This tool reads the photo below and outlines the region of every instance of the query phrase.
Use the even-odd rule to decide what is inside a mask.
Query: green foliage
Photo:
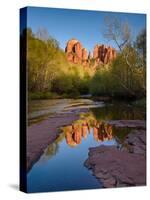
[[[89,83],[90,79],[89,77],[84,70],[82,66],[73,65],[69,67],[67,71],[67,65],[65,71],[60,73],[59,74],[53,82],[52,86],[52,90],[54,93],[54,91],[61,95],[64,94],[69,94],[72,96],[78,96],[81,94],[87,94],[89,91]]]
[[[38,34],[33,34],[31,29],[27,29],[27,55],[28,89],[30,98],[36,99],[43,98],[54,98],[51,94],[57,93],[58,95],[69,96],[78,96],[81,94],[86,94],[90,91],[88,90],[89,86],[89,82],[90,76],[88,71],[85,71],[81,65],[75,65],[68,63],[65,53],[59,46],[58,42],[54,39],[52,37],[48,37],[48,35],[46,31],[39,30]],[[22,35],[22,38],[26,36]]]
[[[55,99],[60,97],[55,93],[47,92],[29,92],[28,94],[28,98],[29,100],[40,99]]]
[[[111,66],[107,67],[108,68],[104,67],[103,69],[97,71],[91,81],[90,86],[90,91],[92,95],[96,96],[105,95],[121,97],[141,97],[145,95],[146,91],[146,84],[145,67],[139,65],[139,58],[138,60],[139,55],[137,51],[132,47],[130,46],[126,46],[123,50],[122,52],[118,53],[117,58],[112,62]]]
[[[135,41],[136,42],[132,41],[131,28],[129,24],[120,20],[119,18],[114,16],[115,17],[106,17],[105,21],[105,25],[104,36],[108,39],[113,41],[116,45],[118,47],[119,53],[117,56],[116,60],[112,63],[111,72],[106,72],[109,77],[110,74],[110,78],[107,79],[111,80],[111,84],[109,86],[109,83],[104,83],[103,89],[103,93],[107,93],[108,89],[108,87],[112,88],[112,94],[115,96],[137,97],[141,97],[145,96],[146,92],[146,36],[146,31],[144,28],[142,31],[137,37]],[[99,81],[97,80],[95,84],[94,85],[95,89],[98,85],[98,81],[99,82],[102,78],[99,77]],[[91,87],[91,91],[93,92],[93,87]]]
[[[42,34],[41,29],[35,36],[31,29],[27,29],[22,33],[21,37],[21,41],[26,41],[26,32],[27,34],[27,55],[28,89],[29,99],[42,99],[64,97],[66,98],[71,97],[75,98],[83,94],[88,94],[90,93],[94,96],[109,96],[113,97],[117,96],[122,97],[141,97],[145,96],[146,92],[146,60],[145,56],[146,51],[145,46],[146,39],[145,32],[140,33],[136,40],[134,46],[128,43],[124,46],[120,52],[118,52],[117,57],[111,64],[107,65],[101,65],[97,67],[96,71],[90,67],[85,69],[82,65],[76,64],[70,64],[67,60],[65,53],[59,46],[59,43],[53,38],[49,36],[45,30]],[[21,58],[25,55],[24,51],[25,46],[22,46],[21,53]],[[95,59],[91,59],[91,66]]]
[[[136,96],[136,97],[145,95],[146,91],[146,80],[145,71],[146,73],[145,67],[142,66],[144,65],[140,65],[139,59],[139,55],[137,51],[131,46],[127,45],[123,50],[117,57],[117,58],[112,64],[112,73],[114,77],[118,83],[116,84],[120,86],[121,91],[118,92],[122,95],[124,95],[122,94],[129,96]]]
[[[146,63],[146,29],[143,29],[137,37],[135,42],[135,46],[140,54],[141,54],[142,59],[145,65]]]
[[[97,71],[91,81],[90,86],[90,92],[93,96],[108,95],[112,95],[113,91],[112,92],[113,88],[112,83],[113,83],[112,81],[112,77],[110,71],[109,71],[105,69],[101,69]]]
[[[144,107],[145,109],[146,105],[146,98],[144,98],[134,101],[132,105],[133,105],[137,107]]]
[[[57,63],[55,61],[58,55],[57,54],[58,45],[56,41],[51,38],[47,39],[49,40],[44,41],[37,38],[32,34],[27,32],[27,57],[28,71],[29,91],[33,91],[31,92],[38,91],[47,91],[51,86],[51,82],[54,77],[55,75],[56,77],[56,69],[55,67]]]

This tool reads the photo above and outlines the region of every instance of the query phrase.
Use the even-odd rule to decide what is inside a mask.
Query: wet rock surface
[[[133,130],[126,138],[125,143],[124,141],[124,146],[128,147],[127,148],[123,147],[122,150],[126,150],[131,153],[133,153],[140,154],[145,156],[146,154],[146,135],[145,130]]]
[[[89,155],[88,159],[84,163],[87,168],[92,170],[93,174],[99,181],[103,183],[103,187],[105,188],[118,187],[131,186],[135,186],[146,185],[146,132],[143,128],[143,130],[139,129],[140,130],[132,130],[126,138],[123,145],[121,149],[120,149],[115,146],[100,146],[92,148],[89,149]]]

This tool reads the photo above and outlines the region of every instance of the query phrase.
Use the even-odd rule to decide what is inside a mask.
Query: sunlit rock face
[[[83,48],[82,51],[82,60],[87,60],[88,58],[88,56],[86,48]]]
[[[68,41],[66,48],[66,52],[69,53],[75,52],[75,46],[78,42],[78,40],[74,39],[72,39]]]
[[[87,66],[88,64],[88,53],[86,49],[87,48],[83,48],[81,43],[77,40],[76,39],[72,39],[68,41],[67,45],[65,50],[68,61],[75,64],[80,64],[84,66]]]
[[[96,45],[92,53],[87,51],[77,39],[73,39],[69,40],[65,49],[66,54],[67,58],[68,61],[75,64],[80,64],[85,67],[87,67],[91,65],[94,67],[92,68],[96,68],[98,65],[107,64],[113,61],[116,57],[116,50],[113,48],[109,46],[103,45]],[[90,62],[93,60],[95,62]],[[93,53],[93,57],[92,55]]]
[[[103,45],[96,45],[94,48],[93,54],[93,58],[97,61],[98,64],[104,63],[102,64],[107,64],[111,62],[116,58],[116,50],[109,46]]]

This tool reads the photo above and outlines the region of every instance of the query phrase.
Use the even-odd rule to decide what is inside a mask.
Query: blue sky
[[[96,44],[107,44],[116,47],[114,43],[109,41],[103,37],[103,31],[105,27],[104,20],[105,16],[112,16],[114,15],[123,20],[129,23],[132,28],[132,33],[135,38],[139,31],[145,27],[146,20],[146,16],[143,14],[116,13],[109,12],[93,11],[74,10],[49,8],[48,8],[28,7],[27,16],[27,26],[31,28],[35,34],[39,28],[47,29],[48,33],[57,40],[59,41],[60,47],[64,49],[68,40],[72,38],[78,39],[81,43],[88,51],[92,51]]]

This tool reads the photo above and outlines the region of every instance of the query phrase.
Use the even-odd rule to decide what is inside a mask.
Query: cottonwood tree
[[[49,35],[47,29],[43,28],[40,27],[40,29],[39,27],[35,35],[38,39],[45,41],[47,41],[49,39]]]
[[[137,37],[135,43],[134,42],[135,47],[141,56],[143,64],[146,65],[146,29],[144,28]]]
[[[135,43],[135,47],[137,50],[139,54],[138,53],[139,67],[141,68],[140,72],[142,73],[143,77],[143,88],[145,91],[146,93],[146,29],[144,28],[139,34],[136,39]]]
[[[131,95],[135,95],[134,86],[139,81],[134,79],[135,77],[139,77],[139,75],[140,75],[144,76],[143,71],[143,69],[140,69],[139,66],[140,63],[138,59],[138,54],[133,46],[132,32],[130,26],[127,22],[123,21],[117,17],[115,16],[108,16],[104,18],[105,22],[105,29],[103,32],[104,37],[108,39],[109,40],[114,41],[116,45],[118,48],[118,54],[122,54],[119,58],[123,60],[120,62],[120,66],[114,66],[118,69],[113,71],[115,77],[120,83],[124,89],[128,91]],[[142,38],[142,36],[139,38],[137,38],[137,43],[141,48],[144,38],[143,40],[144,35]],[[115,72],[119,71],[120,70],[120,73],[115,73]],[[143,89],[145,84],[143,81]],[[135,76],[136,72],[138,74]],[[121,67],[122,70],[119,69]]]
[[[122,51],[125,45],[129,43],[131,40],[131,30],[128,23],[127,22],[123,22],[118,18],[114,16],[115,17],[112,17],[106,16],[104,20],[105,20],[105,29],[103,35],[104,33],[104,37],[110,40],[113,40],[116,44],[120,51]]]
[[[130,63],[128,58],[132,51],[131,44],[131,38],[132,40],[131,32],[131,28],[127,22],[123,21],[122,21],[117,17],[116,16],[112,17],[106,16],[104,20],[105,20],[105,24],[104,37],[110,40],[114,41],[118,48],[121,53],[123,53],[124,58],[126,61],[127,65],[131,68],[132,68],[132,65]],[[126,51],[123,51],[125,47],[126,47]]]

